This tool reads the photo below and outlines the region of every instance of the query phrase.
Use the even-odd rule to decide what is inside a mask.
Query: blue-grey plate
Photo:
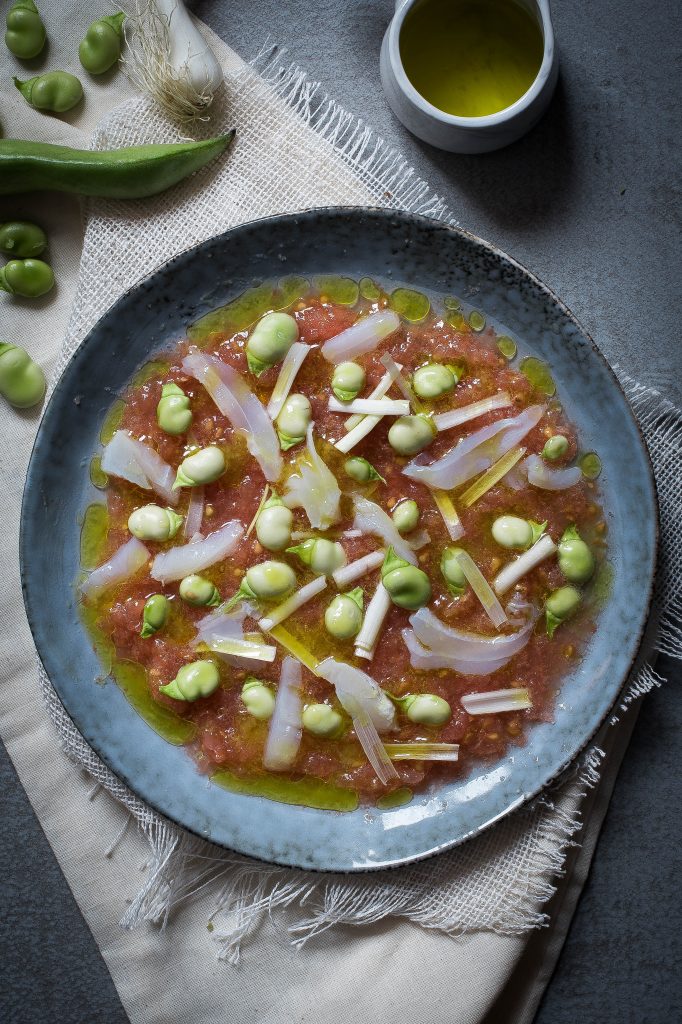
[[[22,512],[21,559],[26,610],[40,657],[55,688],[78,729],[111,769],[145,801],[188,829],[229,848],[276,863],[323,870],[352,871],[402,864],[447,849],[486,827],[537,793],[575,757],[604,719],[622,687],[637,654],[649,610],[657,541],[657,509],[650,463],[632,412],[608,365],[569,311],[547,288],[512,259],[465,232],[411,215],[374,209],[326,209],[249,223],[205,242],[171,260],[120,298],[85,338],[54,390],[39,430],[28,473]],[[581,663],[564,678],[553,723],[533,725],[526,744],[492,765],[475,764],[468,776],[419,795],[408,806],[390,810],[322,811],[229,792],[200,777],[186,752],[165,742],[138,716],[116,684],[96,685],[100,666],[80,623],[73,583],[79,569],[79,518],[95,496],[88,478],[88,463],[98,448],[98,433],[109,404],[149,355],[184,335],[190,323],[259,281],[294,274],[308,276],[336,272],[357,278],[367,275],[469,300],[517,338],[522,353],[533,352],[551,364],[562,401],[578,427],[585,447],[598,450],[604,466],[600,482],[608,518],[610,555],[614,574],[612,593],[598,619],[598,629]]]

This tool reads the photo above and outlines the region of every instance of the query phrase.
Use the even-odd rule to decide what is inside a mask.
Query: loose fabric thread
[[[44,700],[67,754],[129,810],[151,847],[145,882],[120,921],[127,929],[149,920],[164,927],[183,904],[208,887],[215,891],[214,936],[219,957],[237,964],[243,942],[265,918],[290,908],[289,940],[298,947],[336,924],[369,924],[394,915],[453,934],[486,929],[502,934],[518,934],[547,923],[543,905],[552,895],[568,849],[581,825],[580,804],[586,789],[598,783],[603,751],[595,747],[551,790],[464,845],[425,863],[363,876],[326,876],[269,866],[212,846],[162,818],[124,786],[90,749],[71,722],[41,667],[40,676]],[[362,123],[321,92],[298,67],[283,67],[280,51],[271,48],[231,81],[204,134],[236,126],[238,142],[224,167],[204,169],[191,180],[146,203],[144,211],[124,202],[90,201],[78,289],[69,330],[56,367],[59,373],[95,321],[128,286],[150,271],[150,252],[158,263],[226,228],[258,217],[324,205],[378,205],[407,210],[456,224],[444,200],[434,195],[403,158]],[[662,545],[668,570],[659,583],[658,596],[662,611],[658,650],[682,658],[680,579],[682,540],[674,526],[682,506],[682,483],[678,469],[682,415],[657,393],[620,376],[646,437],[655,469],[661,507]],[[146,99],[124,103],[104,120],[93,141],[94,149],[178,139],[178,130]],[[635,700],[662,681],[650,665],[643,665],[631,680],[613,721]],[[121,834],[107,852],[113,856]]]

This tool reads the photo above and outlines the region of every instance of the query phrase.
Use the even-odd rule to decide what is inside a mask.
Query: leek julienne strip
[[[293,657],[316,675],[320,660],[281,625],[278,625],[269,630],[270,635]]]
[[[383,745],[385,750],[391,760],[409,760],[440,761],[453,762],[458,760],[459,744],[428,742],[407,742],[405,743],[387,743]]]
[[[289,350],[283,362],[274,388],[266,410],[271,419],[275,420],[282,408],[288,396],[297,375],[306,357],[311,350],[311,346],[300,342],[295,342]]]
[[[385,396],[379,399],[355,399],[349,402],[342,402],[331,395],[328,400],[328,408],[330,412],[378,416],[401,416],[409,414],[409,402],[403,400],[389,399]]]
[[[436,505],[443,519],[450,538],[454,541],[458,540],[464,535],[465,531],[448,491],[438,489],[432,491],[432,496]]]
[[[385,396],[393,383],[393,378],[391,374],[387,372],[382,377],[376,386],[368,396],[369,400],[374,400],[379,399]],[[349,417],[343,426],[348,433],[361,423],[366,417],[356,414]]]
[[[391,606],[391,598],[380,581],[366,610],[362,627],[355,639],[355,655],[368,660],[372,660],[378,637]]]
[[[510,688],[495,691],[481,692],[466,694],[461,697],[461,704],[469,715],[490,714],[496,714],[511,711],[528,709],[533,705],[527,688]]]
[[[264,491],[256,511],[246,531],[245,537],[248,537],[251,533],[255,525],[259,515],[268,497],[270,489],[270,485],[266,484]]]
[[[433,423],[439,431],[444,431],[460,425],[491,411],[509,407],[512,403],[510,396],[505,392],[501,392],[493,396],[434,416]]]
[[[310,600],[317,596],[327,585],[325,576],[320,576],[301,588],[276,607],[270,611],[268,615],[259,620],[258,627],[267,632],[282,622]]]
[[[385,553],[382,549],[365,555],[351,563],[338,569],[332,573],[332,577],[337,586],[340,589],[363,576],[374,568],[378,568],[383,562],[385,557]]]
[[[382,416],[372,415],[366,415],[361,417],[358,423],[343,437],[335,443],[335,448],[342,453],[346,454],[370,433],[382,419]],[[390,402],[385,397],[382,401]]]
[[[270,663],[274,661],[276,654],[276,647],[261,642],[257,642],[235,638],[226,638],[213,640],[204,640],[197,645],[197,651],[209,650],[215,653],[227,655],[237,658],[242,658]]]
[[[556,551],[557,546],[548,534],[543,534],[531,548],[524,552],[517,558],[502,569],[493,582],[493,588],[498,595],[502,595],[518,582],[521,578]]]
[[[463,551],[459,551],[456,556],[456,560],[478,599],[494,625],[498,628],[508,621],[503,609],[485,578],[469,554]]]
[[[459,500],[465,507],[469,507],[500,481],[519,461],[526,454],[526,447],[517,447],[510,450],[491,466],[461,495]]]

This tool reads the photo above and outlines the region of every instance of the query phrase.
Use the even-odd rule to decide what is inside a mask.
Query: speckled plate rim
[[[269,862],[312,870],[342,872],[379,870],[421,860],[449,849],[480,833],[534,797],[560,776],[587,746],[622,695],[627,680],[637,662],[651,612],[658,545],[658,510],[655,481],[646,443],[618,379],[588,332],[584,329],[567,305],[546,285],[520,263],[495,246],[458,227],[418,215],[372,207],[324,207],[248,222],[182,251],[125,291],[97,322],[77,348],[53,390],[34,443],[22,501],[20,543],[21,580],[26,612],[42,663],[72,721],[111,771],[154,809],[182,827],[217,844]],[[337,863],[321,862],[316,854],[311,858],[270,849],[265,851],[232,836],[226,838],[185,819],[186,815],[169,808],[167,801],[142,790],[135,779],[110,753],[97,737],[80,727],[78,710],[65,702],[50,644],[46,642],[35,608],[33,582],[31,578],[31,527],[27,524],[32,496],[38,489],[39,457],[42,441],[59,398],[68,387],[70,371],[82,355],[96,344],[103,324],[114,319],[138,293],[175,268],[180,268],[202,252],[252,230],[273,229],[286,222],[355,217],[392,220],[413,227],[450,233],[469,246],[493,256],[502,266],[507,265],[530,284],[571,323],[582,343],[587,343],[615,387],[639,440],[640,465],[646,467],[653,533],[648,539],[647,589],[640,606],[639,629],[629,648],[631,652],[626,670],[619,673],[619,685],[587,735],[536,784],[528,786],[496,813],[469,828],[429,846],[400,855]],[[334,819],[347,820],[360,812],[339,813],[283,804],[273,805],[295,819],[297,812]],[[271,811],[273,804],[260,798],[238,795],[211,785],[211,792],[232,800],[263,803]],[[371,808],[373,817],[400,816],[405,807],[383,813]],[[123,698],[124,704],[150,736],[156,736]],[[147,358],[163,346],[160,342],[149,347]],[[437,791],[426,795],[427,805],[438,795]],[[160,740],[168,750],[183,751]],[[198,784],[202,778],[194,773]]]

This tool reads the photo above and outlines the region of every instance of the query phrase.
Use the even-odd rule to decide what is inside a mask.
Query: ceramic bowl
[[[547,288],[512,259],[465,232],[409,214],[380,210],[343,208],[311,211],[249,223],[205,242],[171,260],[123,295],[92,329],[71,360],[53,392],[38,433],[27,476],[22,513],[21,562],[26,609],[39,654],[61,700],[81,733],[109,766],[140,797],[168,817],[209,840],[268,861],[320,870],[353,871],[400,864],[445,850],[480,831],[541,790],[574,758],[608,713],[632,666],[647,617],[654,571],[657,530],[656,500],[649,461],[635,420],[610,368],[568,310]],[[587,446],[598,450],[604,465],[601,481],[615,582],[583,660],[567,673],[556,705],[554,721],[532,725],[525,745],[492,764],[475,764],[465,776],[418,794],[408,806],[385,811],[361,807],[349,814],[289,805],[225,791],[198,774],[188,753],[165,742],[139,717],[115,683],[96,684],[101,668],[79,620],[74,583],[79,570],[79,520],[90,501],[102,499],[89,482],[88,469],[107,408],[141,364],[185,334],[188,324],[262,279],[326,273],[379,277],[444,295],[475,296],[476,305],[517,338],[521,354],[534,353],[551,363],[561,398]]]
[[[539,23],[543,37],[543,58],[537,75],[527,92],[509,107],[490,115],[478,117],[462,117],[446,113],[430,103],[415,89],[404,70],[400,54],[400,35],[406,16],[418,0],[398,0],[395,14],[387,30],[382,44],[380,60],[381,81],[389,105],[401,122],[417,137],[434,146],[447,151],[466,154],[484,153],[501,148],[515,141],[530,130],[546,110],[554,92],[558,77],[558,58],[548,0],[518,0]]]

